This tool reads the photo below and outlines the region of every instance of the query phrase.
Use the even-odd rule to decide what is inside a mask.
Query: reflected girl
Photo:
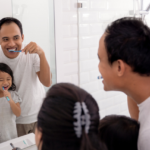
[[[14,83],[14,79],[12,69],[11,71],[10,67],[3,63],[0,63],[0,143],[4,142],[8,140],[13,139],[17,137],[16,122],[16,117],[20,116],[21,112],[20,104],[22,100],[21,99],[16,91],[16,87]]]

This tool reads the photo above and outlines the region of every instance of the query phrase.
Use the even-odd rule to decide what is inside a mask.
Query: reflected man
[[[21,104],[21,116],[17,118],[16,122],[17,124],[17,128],[18,136],[20,136],[33,132],[35,128],[37,120],[37,115],[41,105],[44,97],[45,97],[45,91],[43,85],[47,87],[51,86],[50,68],[46,59],[44,51],[37,44],[33,42],[31,42],[27,45],[26,46],[21,43],[24,41],[24,36],[21,22],[14,18],[8,17],[0,20],[0,46],[1,44],[0,51],[0,62],[6,63],[12,70],[14,74],[14,81],[16,85],[16,89],[23,100]],[[17,51],[22,50],[22,52],[11,52],[8,50],[12,50]]]

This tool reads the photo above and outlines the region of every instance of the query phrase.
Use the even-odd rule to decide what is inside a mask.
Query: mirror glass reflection
[[[50,70],[52,74],[52,85],[56,83],[56,72],[55,53],[55,49],[54,30],[54,15],[53,0],[49,1],[50,0],[20,0],[13,0],[11,1],[12,5],[12,16],[17,19],[22,23],[24,38],[23,44],[27,45],[31,42],[35,42],[39,47],[41,47],[45,54],[47,60],[50,67]],[[34,143],[28,139],[24,139],[28,141],[22,141],[20,144],[29,143]],[[37,127],[36,126],[35,119],[34,121],[33,128]],[[50,88],[49,87],[45,87],[45,91],[46,91]],[[38,106],[34,105],[35,109],[38,109],[39,105]],[[21,101],[18,97],[18,103],[22,102]],[[27,84],[26,87],[30,87],[30,84]],[[38,97],[35,92],[35,97],[38,98]],[[21,113],[24,113],[24,110],[21,110]],[[29,105],[26,105],[27,110]],[[18,88],[16,86],[16,88],[18,92]],[[35,112],[33,109],[33,113],[35,114]],[[27,88],[27,90],[29,89],[31,88]],[[10,145],[9,143],[9,147],[10,149]],[[5,99],[8,104],[7,100]],[[33,105],[33,103],[30,104]],[[16,75],[15,73],[14,76]],[[8,87],[3,87],[6,88]],[[34,92],[36,91],[35,89]]]

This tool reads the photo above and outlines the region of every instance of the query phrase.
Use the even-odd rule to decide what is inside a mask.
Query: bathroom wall
[[[145,17],[145,22],[150,28],[150,11],[149,9],[149,15],[148,13]],[[145,11],[150,3],[150,0],[144,0],[143,7],[143,8]]]
[[[101,117],[110,114],[121,114],[129,116],[129,113],[127,107],[127,99],[126,95],[120,92],[105,92],[103,89],[103,85],[101,81],[96,78],[99,76],[98,65],[98,60],[97,56],[98,44],[100,38],[103,33],[106,26],[112,21],[118,18],[125,16],[129,16],[129,10],[133,10],[133,1],[129,0],[67,0],[55,0],[55,20],[56,25],[55,29],[56,35],[57,71],[57,82],[69,82],[78,85],[83,88],[89,92],[94,96],[98,103],[100,107],[100,111]],[[83,2],[83,8],[77,9],[77,2]]]
[[[106,27],[108,23],[120,17],[127,16],[129,15],[129,10],[133,10],[133,0],[55,0],[55,29],[56,39],[57,71],[57,82],[69,82],[78,85],[83,88],[89,92],[94,96],[98,103],[100,107],[100,112],[102,117],[109,114],[120,114],[129,115],[127,107],[126,95],[120,92],[105,92],[103,89],[103,85],[100,80],[97,80],[97,76],[100,75],[98,71],[98,60],[97,58],[98,42]],[[55,61],[54,51],[50,55],[50,51],[55,48],[54,43],[54,25],[51,18],[53,17],[53,5],[54,4],[50,5],[47,0],[42,1],[38,0],[39,4],[37,1],[21,0],[13,0],[13,16],[18,18],[23,22],[24,26],[25,38],[25,42],[36,41],[45,50],[47,58],[50,64],[52,70],[55,75],[55,63],[51,64],[51,60]],[[0,0],[0,17],[11,16],[11,0]],[[83,9],[77,9],[77,2],[83,2]],[[146,23],[150,26],[150,15],[146,15]],[[144,8],[146,8],[150,0],[144,0]],[[30,21],[32,18],[37,21],[31,24]],[[37,30],[39,30],[38,37],[35,28],[35,25]],[[56,79],[54,74],[53,78],[55,83]],[[36,7],[33,12],[32,6]],[[54,46],[50,46],[51,42]],[[41,23],[46,22],[43,24]]]
[[[0,0],[0,19],[4,17],[8,17],[6,16],[12,17],[12,9],[11,0]]]

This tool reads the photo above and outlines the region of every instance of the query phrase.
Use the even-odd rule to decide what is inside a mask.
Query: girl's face
[[[8,90],[12,85],[12,78],[8,73],[0,71],[0,90],[3,90],[2,86],[3,87],[4,87],[5,90]]]

